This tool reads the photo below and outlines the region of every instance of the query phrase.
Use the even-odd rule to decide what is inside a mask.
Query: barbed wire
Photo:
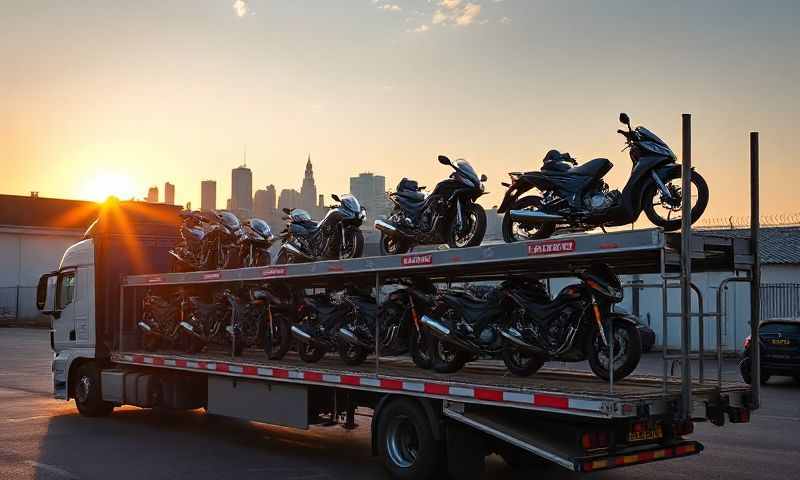
[[[707,228],[711,229],[728,228],[732,229],[739,228],[749,228],[751,216],[729,216],[727,217],[711,217],[703,218],[696,224],[696,228]],[[800,212],[795,213],[789,213],[759,216],[761,226],[767,227],[800,226]]]

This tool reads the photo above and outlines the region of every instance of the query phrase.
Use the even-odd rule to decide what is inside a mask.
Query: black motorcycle
[[[403,287],[389,293],[386,300],[380,305],[377,314],[380,320],[379,343],[380,354],[394,356],[409,353],[416,366],[425,369],[430,368],[432,359],[429,353],[429,344],[428,335],[422,327],[420,321],[420,316],[432,303],[436,289],[429,280],[421,278],[403,281]],[[345,362],[351,365],[356,365],[363,362],[367,355],[375,350],[375,320],[370,301],[357,296],[345,297],[353,307],[352,314],[346,316],[338,332],[345,345],[340,345],[340,355]]]
[[[242,266],[246,267],[267,266],[271,264],[271,258],[269,250],[275,238],[268,224],[264,220],[257,218],[252,218],[242,223],[242,229],[245,235],[239,236],[240,251],[239,254]]]
[[[291,326],[291,332],[297,343],[297,351],[302,360],[309,363],[316,363],[329,351],[339,350],[340,345],[343,341],[339,337],[338,330],[344,320],[346,315],[352,312],[352,304],[336,302],[327,294],[316,294],[303,297],[298,304],[297,323]],[[365,310],[369,309],[369,301],[364,301]],[[375,306],[374,298],[371,307]]]
[[[623,379],[635,370],[641,357],[641,340],[638,332],[636,318],[630,315],[614,312],[611,306],[623,300],[623,290],[617,277],[606,264],[594,264],[589,267],[574,272],[583,283],[566,286],[552,301],[540,281],[522,278],[513,278],[502,283],[493,298],[484,302],[446,294],[442,296],[441,303],[430,317],[423,317],[423,323],[436,337],[432,351],[434,358],[433,369],[442,372],[455,372],[469,360],[485,353],[501,354],[505,364],[514,375],[527,376],[537,371],[547,361],[579,362],[588,359],[592,371],[600,378],[609,379],[611,349],[613,345],[613,376],[615,381]]]
[[[558,231],[580,232],[599,227],[620,226],[635,222],[643,211],[652,223],[668,231],[677,230],[681,225],[681,212],[684,196],[681,191],[681,169],[676,156],[664,141],[643,126],[631,129],[629,115],[622,113],[619,120],[629,129],[617,131],[625,137],[633,165],[629,179],[622,191],[610,190],[603,178],[614,166],[609,160],[602,158],[593,159],[578,166],[576,161],[567,154],[563,156],[556,151],[549,152],[540,171],[510,173],[511,183],[502,183],[508,188],[498,212],[505,213],[503,221],[503,234],[506,242],[546,238]],[[691,222],[695,222],[701,217],[708,203],[710,190],[700,174],[692,170]],[[520,196],[536,187],[543,195]]]
[[[452,248],[458,248],[476,246],[480,244],[486,231],[486,215],[484,209],[476,203],[477,198],[485,194],[483,182],[487,179],[484,174],[479,177],[471,165],[464,160],[458,160],[455,164],[445,156],[438,156],[439,163],[452,167],[454,171],[448,179],[438,183],[431,194],[426,196],[423,192],[425,187],[419,187],[416,181],[405,178],[400,181],[395,192],[389,194],[389,198],[394,204],[393,210],[385,220],[377,219],[374,224],[375,228],[381,232],[380,248],[384,255],[402,254],[409,251],[416,245],[447,243]]]
[[[269,359],[277,360],[282,358],[288,351],[291,345],[290,319],[293,308],[292,302],[288,299],[274,291],[270,284],[263,287],[246,289],[240,293],[237,308],[237,321],[240,331],[241,347],[245,348],[260,345]]]
[[[191,296],[188,300],[188,316],[179,323],[189,337],[186,348],[187,353],[194,354],[200,352],[209,344],[223,345],[230,348],[235,356],[240,356],[245,346],[242,340],[242,332],[238,304],[238,300],[234,294],[228,290],[213,294],[213,299],[211,303],[204,303],[199,296]]]
[[[241,259],[239,258],[240,244],[244,234],[240,221],[233,213],[225,211],[203,212],[190,211],[179,214],[182,220],[179,233],[179,242],[168,252],[173,258],[173,271],[191,271],[225,269],[239,266]]]
[[[367,213],[355,196],[347,194],[339,198],[336,194],[331,197],[340,204],[332,206],[320,223],[315,222],[304,209],[283,209],[288,226],[281,233],[282,244],[276,260],[277,264],[297,263],[322,260],[357,258],[363,256],[364,242],[363,234],[359,229]]]
[[[155,351],[163,347],[180,347],[186,338],[180,325],[184,318],[187,304],[186,299],[182,291],[165,297],[154,294],[148,290],[142,300],[142,316],[138,324],[141,334],[141,343],[143,348],[148,351]]]

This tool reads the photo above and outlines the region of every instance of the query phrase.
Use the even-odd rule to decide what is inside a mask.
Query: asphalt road
[[[225,419],[209,418],[200,411],[170,414],[129,407],[117,409],[110,418],[92,419],[79,417],[73,404],[51,399],[50,353],[47,330],[0,329],[0,479],[133,479],[138,480],[185,479],[261,479],[302,480],[387,478],[378,460],[370,456],[369,418],[360,418],[361,428],[349,432],[337,427],[318,427],[302,431]],[[596,479],[798,479],[797,467],[800,455],[800,386],[790,379],[773,378],[763,391],[763,408],[754,414],[752,423],[719,427],[698,423],[693,438],[704,443],[706,450],[698,456],[608,471],[581,477]],[[523,478],[574,479],[582,476],[553,467],[543,475],[512,471],[498,457],[488,458],[486,478],[508,479]],[[643,369],[657,371],[659,363],[655,354],[644,359]],[[726,376],[735,374],[734,362],[726,362]]]

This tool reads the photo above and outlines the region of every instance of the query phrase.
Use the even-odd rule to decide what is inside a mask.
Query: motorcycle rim
[[[675,230],[680,228],[682,221],[682,209],[684,197],[682,190],[681,177],[678,175],[673,178],[664,179],[664,184],[671,195],[671,199],[664,195],[658,187],[654,184],[649,187],[645,193],[643,201],[643,209],[651,222],[668,230]],[[698,220],[706,208],[708,200],[708,187],[704,179],[697,172],[692,172],[691,180],[692,186],[690,199],[692,223]]]
[[[509,243],[547,238],[551,236],[555,229],[555,224],[550,223],[536,224],[526,228],[519,223],[512,220],[510,212],[506,212],[503,219],[503,231],[504,241]],[[516,209],[537,209],[541,205],[541,201],[540,197],[530,196],[521,199],[511,208]]]

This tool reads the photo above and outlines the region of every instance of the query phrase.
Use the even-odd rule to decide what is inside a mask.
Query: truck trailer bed
[[[121,364],[138,365],[281,382],[322,385],[437,398],[455,402],[499,405],[524,409],[602,418],[626,418],[665,414],[680,397],[681,384],[679,379],[664,381],[661,376],[633,375],[609,387],[609,383],[587,372],[549,368],[544,368],[527,379],[511,375],[498,363],[489,361],[470,364],[461,371],[453,374],[441,374],[416,367],[409,359],[402,357],[382,357],[378,369],[373,359],[357,367],[344,366],[338,358],[328,357],[315,364],[305,363],[291,352],[281,361],[267,360],[260,352],[245,352],[243,356],[234,358],[222,353],[205,353],[190,355],[179,353],[153,353],[141,351],[127,351],[112,354],[112,361]],[[722,399],[731,405],[742,404],[742,397],[751,390],[747,384],[731,382],[695,382],[692,387],[696,418],[706,418],[701,406],[717,405]]]

